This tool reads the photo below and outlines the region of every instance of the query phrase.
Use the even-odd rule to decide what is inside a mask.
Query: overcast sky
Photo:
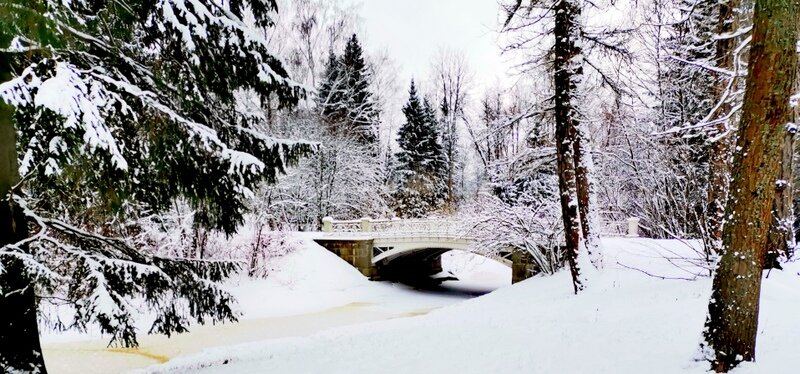
[[[402,86],[414,76],[419,80],[426,80],[430,75],[430,68],[432,60],[440,49],[447,48],[464,53],[473,72],[477,84],[484,86],[495,83],[498,79],[507,82],[507,74],[510,65],[505,57],[501,57],[500,50],[496,40],[497,18],[499,7],[496,0],[352,0],[356,4],[361,4],[360,14],[363,18],[366,49],[373,51],[387,50],[391,58],[397,62],[400,70],[399,82]]]

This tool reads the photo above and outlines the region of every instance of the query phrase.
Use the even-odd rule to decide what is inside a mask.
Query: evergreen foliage
[[[683,127],[699,123],[708,113],[716,102],[714,89],[715,79],[711,72],[701,66],[713,66],[715,49],[713,36],[716,23],[715,4],[691,0],[682,0],[680,5],[682,10],[681,21],[671,26],[671,36],[664,41],[663,47],[669,56],[665,61],[665,71],[661,81],[663,87],[661,109],[661,116],[665,129]],[[702,143],[704,137],[698,134]]]
[[[379,111],[373,95],[370,91],[370,86],[372,77],[370,69],[365,60],[363,50],[355,34],[347,42],[344,52],[341,57],[330,51],[323,79],[318,90],[317,102],[333,133],[338,134],[346,134],[353,137],[363,145],[375,145],[378,139]]]
[[[662,47],[668,56],[663,65],[665,70],[659,78],[660,87],[659,98],[661,102],[657,119],[662,131],[683,128],[688,130],[668,134],[659,139],[665,148],[678,151],[667,152],[663,160],[663,167],[672,173],[665,178],[659,178],[659,188],[664,190],[668,199],[652,199],[645,215],[669,215],[677,225],[664,225],[664,231],[674,234],[701,236],[705,228],[697,223],[705,222],[709,185],[709,156],[713,151],[711,143],[717,135],[714,126],[697,126],[709,120],[705,119],[717,102],[717,77],[706,67],[715,66],[715,41],[714,37],[718,13],[716,4],[691,0],[678,1],[680,20],[669,27],[670,36],[665,40]],[[653,235],[664,235],[658,229],[653,231]],[[679,199],[683,200],[679,205],[673,201]],[[657,218],[651,221],[665,221]]]
[[[331,49],[326,64],[323,79],[318,90],[317,100],[323,117],[331,124],[337,124],[343,122],[347,116],[347,111],[344,86],[343,72],[341,68],[341,62],[338,56]]]
[[[21,241],[0,239],[0,290],[5,296],[18,290],[3,287],[12,284],[30,285],[41,300],[59,300],[76,312],[74,320],[56,322],[57,328],[82,328],[95,323],[112,338],[112,344],[136,345],[135,319],[139,313],[130,300],[141,299],[157,316],[149,332],[168,334],[185,331],[191,322],[236,320],[231,296],[214,284],[235,269],[237,264],[161,258],[144,253],[122,238],[137,231],[136,225],[127,224],[143,214],[167,210],[176,198],[183,196],[196,211],[195,220],[202,227],[233,233],[242,222],[250,192],[261,182],[274,183],[278,174],[314,147],[310,144],[287,141],[266,136],[255,129],[260,119],[237,109],[235,93],[249,91],[266,101],[272,96],[283,107],[294,106],[305,91],[291,79],[258,30],[270,26],[277,7],[274,0],[249,0],[232,2],[168,0],[154,2],[17,0],[0,3],[0,42],[3,58],[0,97],[16,110],[3,112],[17,128],[20,184],[1,198],[16,212],[24,212],[24,222],[11,220],[11,225],[30,225],[31,235]],[[42,371],[41,356],[23,357],[0,349],[0,367]],[[35,307],[0,298],[0,309]],[[2,339],[15,334],[4,330]]]
[[[393,203],[397,215],[403,217],[423,217],[441,207],[446,197],[447,188],[444,178],[446,170],[445,161],[438,135],[435,112],[428,100],[420,100],[413,80],[409,90],[409,99],[403,109],[406,121],[401,127],[398,133],[398,141],[400,150],[396,156],[395,168],[393,178],[394,182]]]

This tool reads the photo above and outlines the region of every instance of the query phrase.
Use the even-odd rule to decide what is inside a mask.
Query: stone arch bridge
[[[512,282],[517,282],[534,275],[535,267],[528,254],[519,252],[484,253],[472,246],[474,239],[470,236],[469,227],[465,222],[453,219],[378,219],[364,218],[360,220],[338,221],[326,216],[323,220],[323,232],[315,241],[355,267],[370,279],[382,279],[401,280],[408,277],[421,278],[442,272],[441,255],[452,250],[467,251],[496,260],[512,268]],[[623,233],[621,224],[615,229],[620,235],[638,236],[638,219],[632,218],[628,220],[627,232]]]

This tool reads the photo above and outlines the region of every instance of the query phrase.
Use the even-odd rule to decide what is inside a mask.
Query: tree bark
[[[586,140],[582,135],[579,129],[576,129],[576,139],[574,145],[574,160],[576,171],[576,182],[579,210],[580,221],[584,242],[587,248],[587,253],[595,266],[600,266],[597,262],[599,258],[596,252],[599,248],[599,238],[597,233],[592,231],[594,228],[591,207],[592,200],[591,198],[592,188],[589,175],[590,171],[588,165],[592,156],[586,147]]]
[[[737,151],[733,165],[730,192],[726,207],[727,222],[723,228],[723,251],[714,279],[705,332],[705,343],[713,352],[712,369],[718,372],[726,372],[741,362],[754,360],[762,273],[773,205],[783,149],[785,129],[791,113],[789,102],[794,84],[797,61],[796,49],[797,33],[796,0],[756,0],[754,13],[752,38],[745,95],[737,142]]]
[[[574,1],[562,0],[557,3],[555,8],[554,47],[554,69],[556,144],[560,197],[565,237],[566,251],[565,255],[571,271],[575,294],[585,288],[578,262],[582,237],[579,206],[578,186],[576,174],[576,143],[578,139],[577,124],[577,114],[573,101],[578,82],[582,74],[582,67],[580,59],[581,49],[576,40],[579,36],[578,21],[580,14],[580,8]]]
[[[795,173],[795,138],[800,120],[800,106],[795,105],[791,113],[792,126],[787,126],[784,139],[779,177],[779,181],[776,185],[776,195],[773,205],[773,220],[770,231],[766,257],[765,268],[776,268],[781,269],[780,260],[787,261],[793,257],[796,245],[794,230],[795,219],[794,200],[795,185],[796,180]],[[795,70],[795,79],[792,93],[800,91],[800,66]],[[796,31],[800,36],[800,21],[796,26]]]
[[[793,227],[794,220],[793,201],[793,188],[794,176],[793,169],[794,147],[794,138],[796,130],[793,126],[784,130],[780,168],[772,210],[772,221],[766,249],[765,269],[780,268],[781,259],[786,260],[792,257],[794,248]]]
[[[706,244],[707,255],[717,254],[721,252],[725,204],[727,199],[730,174],[731,145],[734,137],[730,134],[722,136],[725,132],[729,130],[731,121],[727,119],[716,124],[714,133],[721,137],[711,144],[709,159],[709,184],[707,193]],[[719,7],[717,27],[717,34],[722,35],[730,34],[739,29],[739,17],[736,11],[740,5],[740,0],[719,1]],[[739,40],[738,38],[721,38],[716,41],[715,59],[718,67],[731,71],[734,69],[735,60],[733,54]],[[733,108],[729,98],[717,109],[717,120],[729,114]],[[728,86],[728,80],[721,79],[717,82],[716,91],[716,96],[721,98]],[[732,89],[736,89],[735,83]],[[737,79],[733,77],[729,79]]]
[[[589,187],[588,170],[584,164],[583,165],[584,150],[582,142],[584,141],[581,135],[576,131],[577,136],[574,145],[574,162],[576,169],[576,183],[579,207],[579,213],[583,238],[589,238],[589,224],[588,220],[589,208]]]
[[[46,373],[39,338],[37,316],[37,304],[34,291],[34,286],[21,261],[8,255],[0,255],[0,320],[0,369],[13,369],[25,372]],[[19,182],[18,163],[16,145],[16,132],[13,121],[13,108],[0,100],[0,247],[20,242],[28,237],[26,221],[20,208],[15,206],[10,198],[14,186]],[[6,55],[0,54],[0,83],[10,80],[10,71]]]

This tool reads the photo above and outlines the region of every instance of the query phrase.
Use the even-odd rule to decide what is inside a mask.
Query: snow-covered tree
[[[530,254],[538,270],[546,274],[552,274],[563,266],[564,260],[563,254],[560,250],[563,246],[563,233],[560,206],[558,202],[558,178],[553,167],[555,162],[554,146],[547,147],[531,147],[500,162],[494,164],[487,191],[479,194],[478,198],[467,206],[467,220],[473,228],[472,234],[476,237],[475,247],[501,254],[502,252],[521,251]]]
[[[334,134],[354,136],[363,144],[375,146],[377,151],[377,144],[380,120],[379,109],[370,90],[372,72],[365,59],[364,53],[356,35],[354,33],[347,43],[343,55],[339,57],[331,50],[329,56],[318,92],[317,103]]]
[[[140,303],[155,313],[150,332],[169,334],[185,331],[191,322],[236,320],[232,297],[214,284],[233,270],[232,264],[159,257],[140,250],[121,238],[137,228],[129,224],[144,213],[168,210],[176,198],[183,197],[195,212],[196,225],[232,234],[242,222],[248,199],[259,182],[273,182],[286,165],[311,150],[311,144],[272,139],[253,128],[261,119],[237,110],[235,92],[248,91],[263,99],[274,97],[281,108],[294,105],[305,91],[289,78],[280,60],[273,56],[260,31],[271,26],[276,9],[274,0],[219,2],[213,0],[134,2],[24,0],[4,2],[0,19],[0,98],[0,198],[0,308],[5,312],[0,327],[0,367],[25,371],[44,371],[36,320],[39,303],[56,302],[74,311],[74,319],[61,322],[62,327],[82,329],[93,323],[110,336],[113,344],[136,345],[135,321]]]
[[[463,164],[460,140],[460,131],[467,120],[468,97],[472,76],[469,67],[463,54],[451,51],[441,51],[433,65],[435,76],[436,92],[435,96],[439,101],[439,108],[441,115],[441,129],[440,134],[443,151],[446,158],[446,174],[448,210],[456,210],[459,196],[460,172],[463,168]]]
[[[596,76],[602,84],[616,90],[615,81],[597,60],[598,56],[618,58],[624,57],[627,52],[620,39],[624,34],[613,27],[602,25],[587,25],[585,9],[597,6],[593,2],[578,0],[516,0],[504,3],[503,8],[507,16],[503,30],[512,37],[507,49],[524,52],[526,59],[523,65],[533,69],[543,66],[547,67],[552,80],[552,110],[556,136],[555,140],[563,221],[566,243],[566,258],[572,274],[574,289],[576,293],[585,288],[586,274],[592,268],[591,259],[597,266],[599,247],[592,209],[593,192],[591,173],[593,166],[591,149],[589,145],[587,115],[582,106],[586,104],[590,76]]]
[[[265,225],[265,230],[307,230],[318,229],[324,216],[331,215],[339,219],[355,219],[367,216],[380,217],[388,212],[387,203],[386,168],[383,157],[377,157],[378,143],[365,144],[357,131],[347,131],[347,90],[341,64],[343,59],[331,51],[344,51],[358,25],[356,12],[337,1],[297,0],[287,1],[276,21],[276,27],[270,30],[271,39],[280,46],[280,54],[297,76],[306,84],[318,87],[318,92],[309,100],[302,101],[292,111],[275,111],[273,106],[264,108],[258,97],[248,94],[240,100],[241,110],[262,118],[267,125],[258,127],[261,131],[279,137],[306,139],[320,144],[319,151],[303,160],[275,185],[263,185],[256,191],[252,204],[259,213],[254,218]],[[369,77],[371,101],[378,111],[383,110],[390,95],[395,94],[391,89],[392,71],[386,67],[391,65],[386,56],[361,53]]]
[[[437,130],[437,123],[435,112],[428,100],[420,100],[413,80],[409,90],[409,99],[403,109],[406,121],[401,127],[398,133],[398,141],[400,149],[396,156],[392,178],[393,182],[392,203],[397,215],[403,217],[423,217],[432,212],[440,209],[446,197],[447,189],[445,181],[446,170],[445,161]]]
[[[312,230],[319,229],[323,217],[332,216],[338,219],[358,219],[366,216],[377,217],[385,216],[389,211],[387,207],[388,195],[385,177],[386,173],[384,163],[372,153],[374,148],[344,134],[333,134],[329,132],[325,120],[312,109],[298,109],[292,112],[279,115],[273,128],[276,133],[286,137],[308,139],[320,144],[318,151],[303,159],[274,185],[265,185],[255,192],[254,204],[258,206],[255,210],[264,215],[263,219],[270,230]]]
[[[510,92],[499,90],[487,93],[482,101],[481,128],[475,124],[466,126],[485,170],[478,195],[462,208],[462,213],[473,228],[472,234],[477,239],[474,245],[482,250],[489,249],[498,254],[519,251],[528,253],[540,272],[551,275],[564,264],[564,255],[559,249],[563,247],[563,227],[559,200],[558,179],[555,166],[555,147],[548,117],[535,115],[537,97],[529,97],[531,92],[536,90],[526,85]]]

